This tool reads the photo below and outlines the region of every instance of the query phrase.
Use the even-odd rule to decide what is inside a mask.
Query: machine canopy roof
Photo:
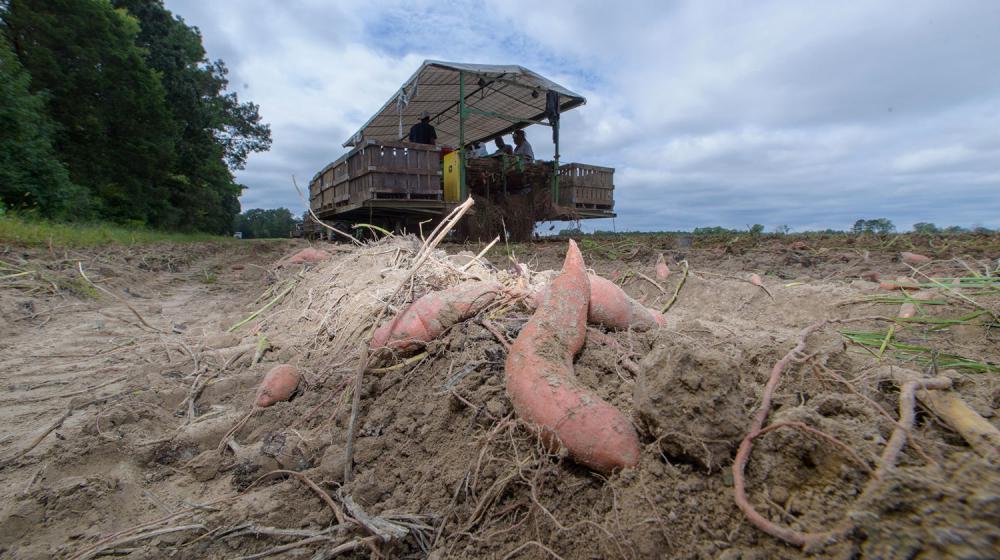
[[[431,115],[431,124],[436,128],[438,144],[457,146],[459,142],[459,121],[460,73],[464,73],[465,107],[477,112],[467,112],[465,123],[465,142],[488,141],[498,135],[506,134],[531,122],[545,119],[546,93],[551,91],[559,94],[560,113],[586,103],[585,98],[522,66],[457,63],[427,60],[396,94],[392,96],[370,120],[344,143],[345,147],[355,146],[368,139],[383,140],[405,140],[411,126],[419,121],[421,114],[426,111]],[[523,120],[520,125],[509,120],[484,114],[479,112],[499,114]]]

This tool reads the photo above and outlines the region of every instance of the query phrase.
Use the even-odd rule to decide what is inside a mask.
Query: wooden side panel
[[[373,199],[439,199],[442,194],[440,164],[440,152],[436,147],[395,143],[376,143],[372,142],[355,149],[347,159],[348,197],[351,204],[359,203]]]
[[[614,205],[613,193],[614,189],[613,179],[614,169],[610,168],[573,163],[560,166],[560,204],[566,206],[573,206],[581,208],[606,209],[611,210]]]

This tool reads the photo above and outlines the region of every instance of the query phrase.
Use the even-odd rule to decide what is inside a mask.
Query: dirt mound
[[[710,471],[717,471],[728,464],[746,430],[745,414],[739,379],[740,364],[721,350],[694,343],[683,344],[667,333],[661,333],[657,339],[652,350],[639,364],[641,369],[635,383],[634,400],[638,418],[666,455],[675,460],[692,461]]]

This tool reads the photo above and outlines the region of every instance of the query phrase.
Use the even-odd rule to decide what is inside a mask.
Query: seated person
[[[436,145],[436,141],[437,137],[435,128],[430,123],[430,114],[426,111],[422,113],[420,122],[412,126],[409,133],[408,140],[413,143]]]
[[[505,143],[502,136],[497,136],[495,139],[495,144],[498,150],[492,155],[497,155],[506,154],[510,155],[514,153],[513,148],[509,145]]]
[[[534,161],[534,157],[533,150],[529,142],[527,141],[525,133],[523,129],[518,129],[513,134],[513,138],[515,145],[513,152],[514,154],[522,157],[526,162],[530,162]]]

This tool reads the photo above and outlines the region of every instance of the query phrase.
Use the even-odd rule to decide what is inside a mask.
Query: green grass
[[[895,339],[895,329],[890,329],[886,331],[859,331],[845,330],[839,331],[847,340],[864,348],[870,353],[879,358],[889,354],[902,361],[911,362],[923,365],[934,363],[940,368],[954,368],[976,373],[1000,373],[1000,364],[975,360],[955,354],[937,351],[933,348],[899,341]]]
[[[130,227],[107,223],[61,223],[38,219],[29,219],[8,214],[0,216],[0,243],[33,246],[52,245],[62,247],[89,247],[116,244],[128,245],[161,242],[187,243],[191,242],[222,241],[233,242],[233,238],[202,233],[176,233],[159,231],[141,227]]]

